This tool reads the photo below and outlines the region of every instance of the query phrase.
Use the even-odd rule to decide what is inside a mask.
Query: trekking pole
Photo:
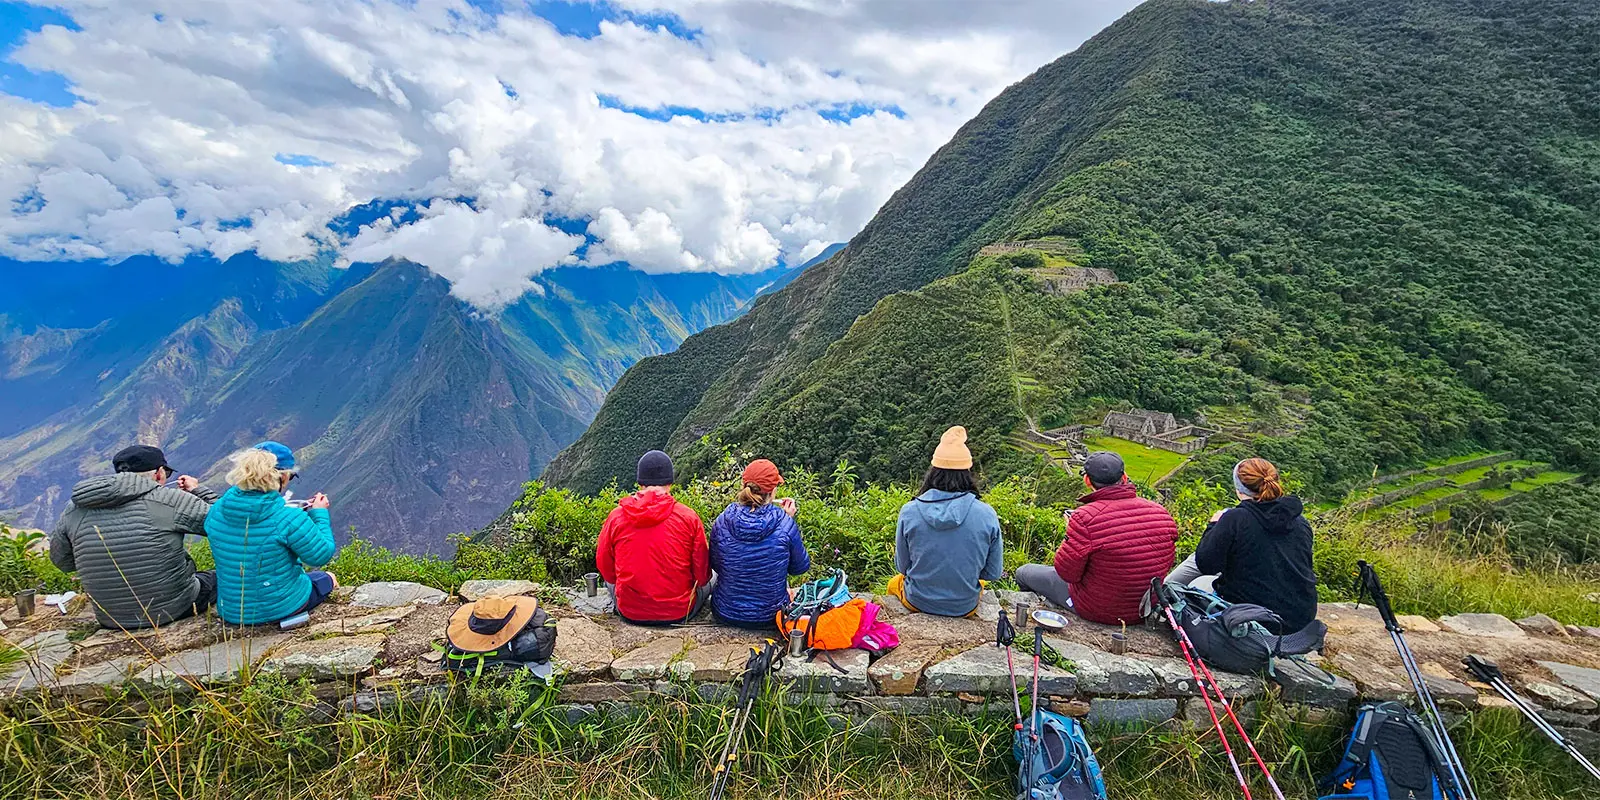
[[[1481,681],[1488,684],[1512,704],[1531,722],[1561,749],[1566,752],[1596,779],[1600,779],[1600,770],[1544,718],[1540,715],[1532,704],[1512,690],[1498,666],[1493,662],[1475,655],[1468,655],[1463,662],[1469,671]]]
[[[1016,730],[1022,730],[1022,721],[1019,692],[1016,682],[1016,678],[1012,646],[1016,635],[1015,628],[1011,623],[1005,610],[999,612],[996,635],[996,645],[1005,648],[1008,670],[1009,682],[1013,703]]]
[[[1246,800],[1253,800],[1252,794],[1212,701],[1210,694],[1191,654],[1188,637],[1179,624],[1164,594],[1159,578],[1152,581],[1152,596],[1164,614],[1177,639],[1181,651],[1190,669],[1212,722],[1233,772]]]
[[[1370,596],[1374,607],[1378,612],[1389,634],[1417,697],[1430,737],[1447,766],[1450,785],[1445,788],[1464,800],[1478,800],[1462,760],[1451,738],[1432,694],[1409,646],[1403,636],[1403,629],[1399,624],[1383,586],[1375,571],[1368,562],[1362,560],[1357,562],[1361,583],[1358,606],[1362,595]]]
[[[1039,688],[1044,635],[1045,631],[1058,632],[1067,625],[1067,618],[1057,613],[1043,609],[1032,612],[1031,619],[1034,624],[1033,675],[1026,751],[1026,761],[1023,769],[1024,797],[1031,798],[1037,777],[1033,772],[1035,757],[1040,746],[1039,723]]]
[[[767,640],[764,646],[753,646],[742,675],[737,697],[739,706],[721,756],[716,764],[709,796],[710,800],[720,800],[725,796],[728,780],[737,761],[739,747],[753,710],[753,706],[769,674],[782,668],[783,663],[782,650],[773,640]]]

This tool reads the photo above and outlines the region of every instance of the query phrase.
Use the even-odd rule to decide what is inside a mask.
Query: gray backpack
[[[1232,604],[1211,593],[1196,588],[1164,584],[1161,588],[1164,597],[1201,658],[1213,668],[1241,674],[1275,674],[1276,660],[1286,658],[1295,659],[1308,668],[1301,657],[1323,647],[1327,626],[1319,620],[1314,620],[1302,630],[1284,634],[1282,617],[1269,609],[1255,604]]]

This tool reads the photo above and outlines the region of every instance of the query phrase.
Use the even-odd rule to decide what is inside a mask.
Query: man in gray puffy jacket
[[[50,558],[64,572],[77,572],[85,593],[92,599],[98,624],[109,629],[135,629],[155,627],[205,611],[215,600],[216,580],[212,571],[197,571],[184,545],[185,534],[205,535],[204,520],[216,495],[188,475],[178,477],[178,490],[164,485],[173,474],[160,449],[142,445],[126,448],[113,458],[114,475],[89,478],[75,485],[70,504],[50,536]]]

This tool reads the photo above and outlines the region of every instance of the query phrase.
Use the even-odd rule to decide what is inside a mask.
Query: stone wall
[[[450,695],[456,682],[441,668],[435,647],[458,600],[426,587],[400,583],[357,586],[314,612],[312,625],[293,631],[222,626],[214,617],[184,620],[154,632],[97,631],[82,604],[65,617],[52,612],[21,621],[11,609],[0,616],[10,627],[0,635],[30,651],[29,660],[0,680],[0,703],[38,696],[51,703],[190,692],[203,687],[221,691],[264,672],[308,681],[331,713],[369,713],[390,704]],[[828,708],[843,725],[868,725],[885,715],[960,714],[1011,715],[1005,653],[990,641],[999,609],[1041,602],[1028,593],[986,592],[976,619],[950,619],[910,613],[893,598],[874,597],[901,632],[902,646],[874,662],[862,651],[835,652],[833,662],[790,659],[776,677],[790,702]],[[536,593],[558,622],[559,638],[553,666],[561,713],[570,719],[629,712],[638,703],[663,695],[724,702],[759,634],[702,623],[664,629],[627,626],[609,612],[609,598],[519,581],[481,581],[464,584],[459,594],[470,599],[490,593]],[[1468,651],[1502,661],[1516,684],[1558,716],[1564,729],[1600,735],[1600,629],[1570,628],[1544,617],[1513,622],[1492,615],[1464,615],[1437,621],[1403,617],[1409,639],[1441,702],[1466,710],[1497,704],[1497,697],[1470,683],[1458,664]],[[1204,718],[1193,676],[1164,630],[1142,626],[1119,630],[1073,618],[1066,630],[1045,639],[1055,653],[1041,677],[1041,693],[1055,709],[1100,724]],[[1318,615],[1331,626],[1324,666],[1339,676],[1327,684],[1296,668],[1280,667],[1275,678],[1218,673],[1225,692],[1242,704],[1274,694],[1279,701],[1343,717],[1362,699],[1390,699],[1410,692],[1386,632],[1371,609],[1330,603]],[[1109,653],[1113,632],[1126,635],[1126,653]],[[1027,669],[1023,649],[1032,631],[1019,635],[1018,668]]]

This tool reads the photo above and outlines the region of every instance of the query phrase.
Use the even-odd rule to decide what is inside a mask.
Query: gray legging
[[[1035,593],[1047,602],[1059,608],[1072,608],[1069,583],[1060,578],[1052,565],[1028,564],[1019,567],[1014,574],[1015,580],[1021,589]]]
[[[1204,575],[1198,566],[1194,555],[1190,555],[1164,578],[1164,583],[1191,587],[1214,593],[1214,585],[1219,575]]]

